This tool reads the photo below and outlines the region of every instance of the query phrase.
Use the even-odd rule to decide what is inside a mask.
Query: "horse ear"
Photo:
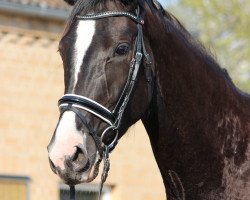
[[[159,10],[163,9],[162,8],[161,4],[156,0],[153,0],[153,5]]]
[[[70,5],[74,5],[77,1],[78,0],[63,0],[66,2]]]

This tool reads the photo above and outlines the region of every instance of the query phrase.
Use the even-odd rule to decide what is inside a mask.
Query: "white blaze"
[[[78,74],[80,73],[82,64],[87,51],[89,49],[90,45],[92,42],[95,31],[95,21],[93,20],[79,20],[79,21],[76,32],[76,41],[74,49],[75,49],[75,53],[74,57],[75,63],[74,62],[75,68],[75,70],[74,90],[78,79]]]
[[[81,144],[86,143],[85,139],[86,139],[81,132],[77,130],[75,120],[75,113],[74,113],[70,111],[66,111],[63,115],[60,121],[56,130],[55,136],[55,140],[53,143],[49,152],[49,156],[54,165],[61,168],[62,170],[65,168],[64,165],[65,156],[71,156],[76,150],[75,146],[79,144]]]
[[[66,111],[62,116],[55,133],[55,140],[49,151],[49,157],[56,167],[60,167],[61,170],[65,169],[64,164],[65,156],[71,156],[76,150],[75,146],[79,144],[86,145],[86,135],[77,130],[75,119],[75,113],[70,111]],[[93,37],[95,33],[95,21],[91,20],[79,20],[76,31],[76,41],[74,47],[74,51],[73,55],[74,61],[74,84],[73,89],[74,91],[78,80],[78,74],[80,73],[82,64],[87,51],[92,43]]]

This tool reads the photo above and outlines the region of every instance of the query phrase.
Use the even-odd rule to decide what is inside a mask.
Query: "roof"
[[[0,5],[2,1],[3,2],[6,2],[19,4],[29,6],[34,6],[42,8],[46,8],[63,9],[68,10],[70,8],[64,0],[0,0]]]
[[[21,15],[34,17],[42,19],[57,20],[64,21],[68,16],[70,12],[71,8],[64,0],[0,0],[0,14],[9,13]]]

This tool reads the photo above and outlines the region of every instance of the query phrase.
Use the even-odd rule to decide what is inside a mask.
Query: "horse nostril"
[[[76,151],[75,152],[71,157],[70,159],[73,165],[75,171],[78,172],[83,172],[87,170],[88,170],[90,163],[89,164],[89,159],[87,157],[87,153],[83,146],[79,145],[76,145],[78,146],[74,146],[76,147]]]
[[[72,156],[71,155],[71,160],[76,163],[84,163],[86,160],[85,153],[84,149],[78,146],[76,146],[76,150]]]

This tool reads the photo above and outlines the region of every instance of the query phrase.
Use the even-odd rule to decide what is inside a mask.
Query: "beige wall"
[[[52,34],[51,32],[30,30],[26,27],[13,28],[4,24],[0,25],[0,135],[0,174],[17,175],[25,175],[31,177],[30,200],[58,200],[58,188],[60,181],[51,171],[48,163],[46,147],[51,137],[58,118],[57,100],[63,93],[63,77],[61,61],[57,52],[58,34]],[[162,181],[157,167],[153,157],[147,135],[141,123],[138,123],[123,137],[116,149],[111,156],[111,169],[107,183],[113,185],[112,195],[112,199],[119,200],[159,200],[164,199],[164,190]]]

